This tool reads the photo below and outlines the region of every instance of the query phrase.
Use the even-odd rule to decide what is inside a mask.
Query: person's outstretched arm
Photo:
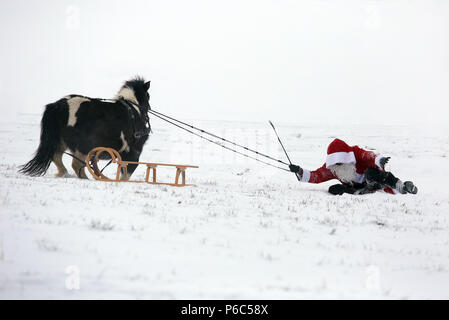
[[[301,182],[316,183],[321,183],[329,180],[336,179],[336,178],[332,172],[328,169],[327,169],[325,163],[323,166],[313,171],[310,171],[306,169],[304,169],[299,166],[295,165],[291,165],[289,166],[290,170],[291,171],[295,173],[300,179]]]

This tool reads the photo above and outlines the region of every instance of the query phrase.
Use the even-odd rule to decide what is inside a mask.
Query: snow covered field
[[[197,186],[183,188],[80,180],[74,177],[68,155],[64,161],[72,176],[56,179],[54,164],[44,177],[33,178],[17,174],[18,166],[28,161],[38,144],[40,114],[21,114],[12,121],[1,120],[0,142],[0,295],[2,299],[20,298],[69,299],[82,298],[217,299],[242,299],[369,298],[382,299],[449,298],[449,193],[447,189],[449,146],[449,135],[443,128],[430,131],[413,127],[297,125],[278,124],[278,131],[295,162],[309,169],[315,169],[324,162],[327,145],[335,136],[392,157],[388,168],[401,178],[413,180],[420,190],[416,196],[379,193],[361,196],[331,196],[325,191],[332,182],[318,185],[298,183],[293,175],[247,159],[187,134],[156,119],[152,121],[154,132],[144,149],[141,161],[195,164],[201,167],[187,172],[187,180]],[[189,120],[194,124],[282,159],[283,155],[268,123],[201,121]],[[160,170],[160,177],[171,181],[174,172]],[[142,177],[144,171],[139,167],[135,174]]]

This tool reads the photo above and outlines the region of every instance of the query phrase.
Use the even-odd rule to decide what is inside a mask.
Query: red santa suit
[[[311,183],[321,183],[329,180],[336,179],[345,184],[349,184],[355,187],[361,187],[365,181],[365,172],[368,168],[373,167],[383,170],[380,165],[380,160],[382,156],[377,155],[373,152],[365,150],[357,146],[350,146],[340,139],[336,139],[329,144],[327,152],[326,163],[321,167],[313,171],[303,169],[303,173],[300,181]],[[356,172],[351,182],[343,181],[328,168],[338,163],[346,164],[351,163],[355,164]],[[396,193],[392,188],[385,188],[384,191],[390,193]]]

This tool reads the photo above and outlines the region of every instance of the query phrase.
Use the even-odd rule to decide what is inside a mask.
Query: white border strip
[[[311,172],[309,170],[305,169],[303,169],[303,173],[301,178],[300,181],[303,182],[309,182],[311,174]]]
[[[380,155],[379,155],[377,156],[376,156],[375,160],[375,164],[380,168],[382,168],[380,163],[380,159],[384,157]]]

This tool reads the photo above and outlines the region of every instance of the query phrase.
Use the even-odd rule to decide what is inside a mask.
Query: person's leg
[[[398,191],[403,194],[408,193],[416,194],[418,190],[411,181],[402,182],[401,180],[396,177],[390,172],[383,171],[377,168],[370,168],[366,170],[365,175],[367,186],[370,190],[382,189],[386,187],[389,187]]]
[[[366,182],[368,187],[372,189],[382,189],[386,187],[396,188],[396,185],[400,180],[397,178],[390,172],[383,171],[377,168],[368,168],[365,173]]]

